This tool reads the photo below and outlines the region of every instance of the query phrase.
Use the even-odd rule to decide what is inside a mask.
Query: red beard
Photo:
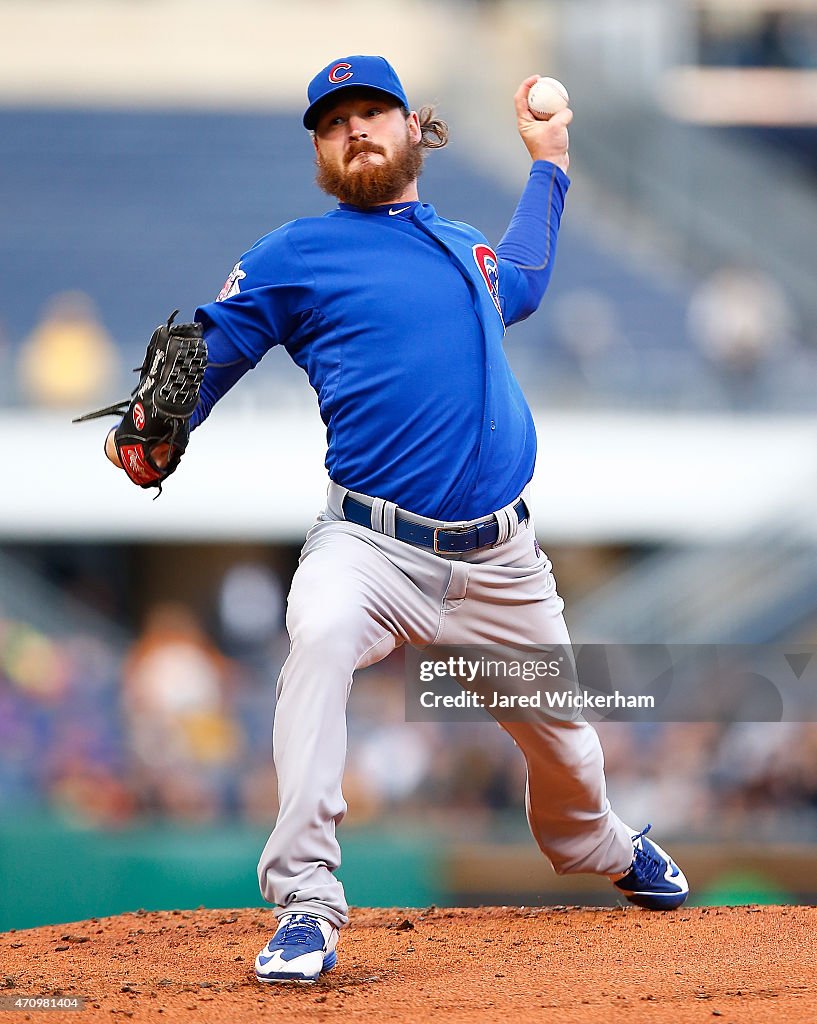
[[[319,153],[316,157],[316,182],[323,191],[337,198],[340,202],[361,207],[365,207],[385,204],[398,199],[408,186],[418,178],[422,168],[424,155],[421,145],[411,143],[407,136],[405,144],[397,150],[391,158],[377,165],[364,161],[350,169],[349,164],[355,155],[362,152],[370,152],[386,155],[383,147],[364,141],[356,144],[347,151],[343,167],[325,162]]]

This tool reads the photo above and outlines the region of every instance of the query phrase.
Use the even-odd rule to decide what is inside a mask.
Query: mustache
[[[381,155],[386,156],[385,149],[378,145],[364,140],[360,142],[350,144],[349,148],[345,156],[345,163],[349,163],[356,156],[361,153],[368,152]]]

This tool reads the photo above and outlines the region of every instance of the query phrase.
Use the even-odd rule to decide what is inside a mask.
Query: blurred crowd
[[[139,635],[126,650],[78,630],[50,633],[9,617],[0,617],[0,818],[49,810],[79,824],[115,827],[146,819],[202,824],[238,821],[271,826],[277,811],[276,781],[270,755],[276,676],[287,651],[279,580],[256,565],[238,566],[222,585],[219,628],[207,630],[186,605],[160,604],[151,608]],[[644,724],[600,723],[612,801],[621,816],[635,826],[657,819],[663,836],[709,839],[739,838],[813,841],[817,836],[817,723],[750,723]],[[524,836],[524,761],[508,736],[493,723],[406,723],[403,660],[400,653],[359,675],[350,699],[348,759],[344,785],[350,826],[399,821],[454,826],[461,840]],[[250,621],[239,613],[247,592],[241,582],[267,598],[267,612]],[[230,590],[244,595],[232,606]]]
[[[748,67],[817,68],[817,14],[803,5],[793,4],[791,10],[779,9],[777,5],[730,4],[713,6],[698,12],[699,63],[710,65]]]
[[[123,356],[102,322],[94,301],[86,292],[75,290],[55,293],[46,304],[29,335],[14,347],[0,325],[0,367],[4,381],[0,399],[49,408],[75,408],[94,401],[107,401],[123,384]]]

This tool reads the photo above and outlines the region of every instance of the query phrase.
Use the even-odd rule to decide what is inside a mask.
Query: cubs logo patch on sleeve
[[[224,284],[215,301],[220,302],[237,294],[240,292],[240,281],[246,277],[246,273],[241,268],[240,260],[233,268],[230,274]]]
[[[475,260],[498,312],[502,318],[499,290],[499,273],[497,256],[491,248],[484,244],[476,244],[472,249]]]

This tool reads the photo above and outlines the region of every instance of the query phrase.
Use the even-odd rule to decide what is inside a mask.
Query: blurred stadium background
[[[571,131],[572,185],[552,287],[538,316],[510,332],[507,349],[535,409],[541,443],[534,498],[540,542],[552,559],[574,641],[817,643],[817,17],[812,0],[427,0],[218,4],[209,0],[0,0],[0,445],[5,461],[0,512],[0,929],[63,921],[129,909],[260,904],[253,869],[277,808],[269,751],[275,680],[286,650],[282,608],[302,538],[323,500],[322,430],[311,390],[282,352],[272,352],[204,425],[159,503],[130,487],[102,458],[103,425],[70,426],[70,417],[127,393],[151,329],[177,305],[185,316],[215,293],[242,252],[275,225],[331,206],[312,184],[311,145],[299,123],[306,83],[316,69],[342,53],[383,52],[396,64],[414,102],[438,101],[454,142],[428,159],[421,195],[447,217],[471,221],[498,242],[525,179],[527,160],[515,132],[511,95],[527,73],[552,74],[567,83],[577,117]],[[343,879],[354,904],[604,902],[611,892],[596,880],[554,878],[524,826],[522,758],[493,725],[405,724],[401,660],[396,657],[360,676],[351,700]],[[689,873],[700,902],[815,901],[814,842],[817,837],[817,726],[811,723],[601,724],[613,804],[632,825],[651,821]],[[406,298],[423,301],[407,279]]]

